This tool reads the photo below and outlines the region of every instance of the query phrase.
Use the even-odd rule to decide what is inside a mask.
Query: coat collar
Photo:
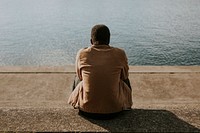
[[[99,48],[111,48],[109,47],[111,46],[102,44],[100,45],[93,45],[90,47]]]

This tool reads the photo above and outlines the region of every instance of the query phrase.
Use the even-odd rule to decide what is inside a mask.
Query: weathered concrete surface
[[[112,120],[91,120],[77,115],[77,110],[72,109],[67,103],[67,100],[70,94],[74,76],[74,71],[73,66],[69,66],[65,67],[17,67],[0,67],[0,131],[159,131],[157,132],[164,131],[196,131],[200,132],[200,67],[196,66],[192,67],[152,67],[130,66],[130,78],[133,89],[133,102],[134,100],[133,110],[123,113],[118,117]]]

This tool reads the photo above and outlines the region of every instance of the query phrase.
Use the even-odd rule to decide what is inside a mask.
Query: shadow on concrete
[[[109,131],[114,132],[125,132],[129,131],[134,132],[132,131],[139,132],[200,132],[200,129],[199,129],[180,119],[174,114],[172,112],[164,110],[154,110],[138,109],[134,109],[130,111],[126,111],[122,113],[117,117],[113,119],[109,120],[96,120],[88,118],[84,118],[86,119],[94,124],[95,124]]]

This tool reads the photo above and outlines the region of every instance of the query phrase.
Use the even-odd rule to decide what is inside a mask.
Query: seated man
[[[78,79],[80,80],[70,96],[68,103],[74,107],[79,109],[81,114],[88,116],[107,117],[112,116],[124,110],[131,109],[132,104],[132,100],[131,87],[128,78],[128,68],[129,70],[127,59],[125,52],[121,49],[109,46],[110,38],[110,32],[107,26],[103,25],[97,25],[92,28],[91,35],[91,46],[87,48],[81,49],[78,53],[76,59],[76,71]]]

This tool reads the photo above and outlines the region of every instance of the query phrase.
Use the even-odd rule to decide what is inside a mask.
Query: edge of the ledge
[[[0,73],[75,73],[75,69],[74,65],[69,65],[65,66],[0,66]],[[200,66],[129,66],[129,73],[146,73],[150,74],[159,73],[166,73],[170,74],[177,73],[200,73]]]

